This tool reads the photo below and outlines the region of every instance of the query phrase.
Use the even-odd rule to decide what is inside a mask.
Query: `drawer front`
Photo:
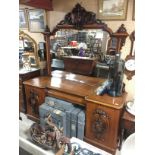
[[[120,110],[115,109],[108,107],[106,107],[96,104],[89,102],[91,103],[86,103],[86,138],[97,144],[99,144],[102,148],[102,146],[108,148],[113,148],[113,149],[117,148],[117,142],[119,126],[120,116]]]
[[[25,85],[26,98],[27,110],[27,114],[31,115],[37,118],[39,118],[39,105],[40,105],[44,102],[45,98],[45,89],[39,88],[37,88],[30,86]]]

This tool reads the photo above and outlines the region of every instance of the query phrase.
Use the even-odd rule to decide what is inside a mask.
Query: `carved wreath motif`
[[[102,139],[101,138],[103,139],[103,135],[104,136],[109,127],[109,120],[110,118],[107,113],[103,111],[104,110],[97,108],[99,109],[94,110],[93,114],[91,115],[93,115],[92,119],[93,117],[92,125],[92,129],[96,138],[98,139]]]

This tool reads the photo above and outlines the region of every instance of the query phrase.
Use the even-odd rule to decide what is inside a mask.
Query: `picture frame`
[[[22,29],[27,29],[28,27],[28,25],[26,13],[25,9],[20,9],[19,12],[19,28]]]
[[[29,60],[31,64],[31,66],[37,66],[36,58],[35,55],[29,55]]]
[[[28,23],[29,27],[29,31],[32,32],[44,32],[46,24],[46,15],[45,10],[41,9],[29,9],[28,12],[28,21],[29,21]]]
[[[128,1],[129,0],[99,0],[99,4],[98,15],[100,19],[107,20],[126,20],[127,15]]]
[[[135,0],[133,2],[133,11],[132,20],[135,20]]]

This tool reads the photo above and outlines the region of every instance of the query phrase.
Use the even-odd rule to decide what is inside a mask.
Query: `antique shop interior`
[[[53,0],[19,0],[19,154],[22,155],[120,155],[133,154],[135,141],[135,106],[134,102],[135,98],[135,16],[135,0]]]

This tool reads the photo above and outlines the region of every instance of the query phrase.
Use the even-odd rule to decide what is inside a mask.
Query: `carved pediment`
[[[90,24],[102,23],[102,21],[98,19],[96,19],[96,14],[90,11],[85,11],[87,10],[83,7],[78,3],[77,3],[71,12],[70,12],[65,16],[64,20],[63,20],[58,24],[61,25],[65,25],[63,24],[72,25],[77,29],[82,29],[83,27],[83,25]]]

